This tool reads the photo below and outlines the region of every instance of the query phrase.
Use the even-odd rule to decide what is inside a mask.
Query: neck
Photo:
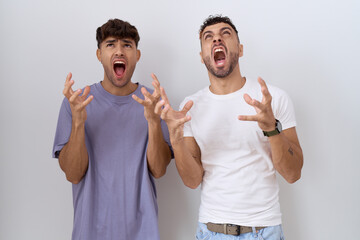
[[[125,96],[129,95],[135,91],[137,89],[138,85],[130,81],[128,82],[123,86],[119,87],[120,86],[115,86],[112,82],[105,77],[103,81],[101,81],[101,84],[102,86],[105,90],[113,95],[120,96]]]
[[[241,76],[239,65],[238,63],[237,65],[234,69],[231,74],[230,74],[224,78],[218,78],[210,73],[211,72],[208,72],[210,81],[210,91],[215,94],[218,95],[223,95],[231,93],[236,91],[242,88],[246,82],[246,78]]]

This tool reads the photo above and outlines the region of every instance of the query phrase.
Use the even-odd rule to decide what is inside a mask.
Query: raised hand
[[[254,107],[257,113],[256,115],[242,115],[238,116],[238,119],[244,121],[257,121],[260,128],[264,131],[271,131],[275,129],[275,125],[276,121],[273,113],[271,104],[272,98],[272,97],[269,92],[265,81],[261,78],[259,76],[258,81],[261,86],[261,91],[263,96],[261,102],[251,98],[248,94],[244,94],[244,100],[250,105]]]
[[[169,130],[170,138],[172,145],[176,144],[183,139],[183,133],[184,123],[185,123],[191,120],[191,117],[187,115],[188,111],[192,108],[193,102],[189,101],[186,103],[181,111],[176,111],[172,108],[170,104],[164,88],[159,86],[158,84],[157,88],[159,88],[162,100],[157,103],[155,109],[155,113],[159,115],[167,124]]]
[[[72,78],[72,73],[69,73],[66,78],[63,93],[68,100],[70,104],[70,106],[72,113],[73,122],[80,123],[84,123],[87,118],[87,115],[85,107],[93,100],[93,96],[91,95],[87,97],[90,91],[90,87],[88,86],[85,87],[83,93],[81,89],[76,90],[75,93],[72,89],[72,84],[73,86],[74,82],[71,78]],[[81,92],[82,94],[80,97]]]
[[[160,86],[160,84],[155,74],[152,74],[153,81],[152,84],[155,88],[155,89],[151,95],[143,86],[141,89],[141,91],[144,97],[144,100],[140,98],[134,94],[132,96],[133,99],[139,103],[144,106],[144,115],[147,121],[158,120],[159,120],[159,116],[154,113],[154,109],[160,98],[160,90],[155,86]]]

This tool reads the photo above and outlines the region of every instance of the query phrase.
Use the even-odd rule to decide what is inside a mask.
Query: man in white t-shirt
[[[296,124],[293,106],[287,94],[280,89],[266,84],[260,77],[257,82],[241,75],[238,60],[243,54],[243,47],[240,43],[237,30],[229,18],[220,16],[209,16],[200,28],[201,60],[207,68],[210,82],[209,86],[186,98],[181,105],[181,111],[176,111],[171,108],[164,89],[157,83],[156,88],[161,92],[163,100],[158,103],[154,111],[167,122],[178,171],[185,185],[191,188],[197,188],[201,183],[201,203],[199,213],[199,223],[196,239],[258,239],[273,240],[284,239],[281,224],[281,216],[278,193],[279,189],[275,172],[279,172],[286,181],[293,183],[300,178],[303,161],[303,156],[295,128]]]

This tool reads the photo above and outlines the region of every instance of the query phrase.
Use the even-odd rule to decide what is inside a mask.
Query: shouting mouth
[[[126,64],[124,60],[116,60],[113,62],[113,66],[114,72],[117,78],[122,78],[125,72],[126,68]]]
[[[220,47],[215,47],[213,51],[214,60],[215,64],[217,67],[221,67],[225,65],[226,57],[225,50],[224,48],[219,46]]]

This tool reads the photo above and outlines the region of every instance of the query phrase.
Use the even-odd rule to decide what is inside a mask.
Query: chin
[[[119,88],[125,87],[130,81],[131,80],[123,79],[114,79],[111,81],[113,85]]]

